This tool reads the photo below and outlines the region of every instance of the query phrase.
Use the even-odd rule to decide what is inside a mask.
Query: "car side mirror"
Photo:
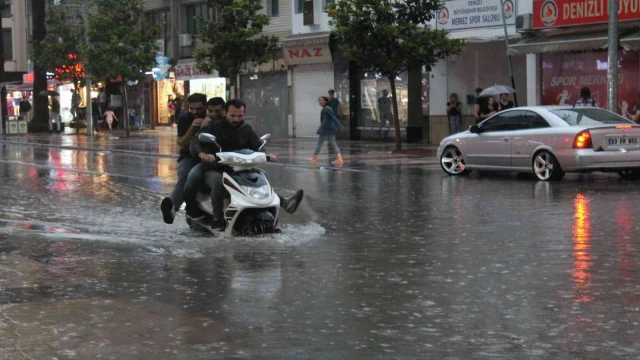
[[[470,125],[469,131],[472,133],[480,133],[480,128],[476,125],[472,125],[471,127]]]

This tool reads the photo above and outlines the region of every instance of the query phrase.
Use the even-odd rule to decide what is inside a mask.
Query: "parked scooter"
[[[206,216],[197,221],[187,217],[187,222],[191,228],[207,232],[216,235],[225,234],[229,236],[247,236],[278,232],[277,225],[280,206],[280,199],[270,185],[264,172],[253,166],[267,163],[267,155],[262,150],[270,138],[270,133],[259,138],[262,143],[257,152],[250,149],[227,152],[223,152],[214,135],[203,133],[197,137],[202,142],[216,144],[220,150],[216,155],[219,164],[228,165],[232,170],[223,174],[223,184],[229,196],[228,203],[225,209],[224,214],[227,225],[224,231],[213,230],[209,225],[213,217],[213,210],[210,196],[210,192],[199,191],[197,195],[197,207]]]

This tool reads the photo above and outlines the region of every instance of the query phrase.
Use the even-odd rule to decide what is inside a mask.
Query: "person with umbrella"
[[[498,107],[499,111],[501,111],[515,107],[513,102],[509,100],[509,95],[508,93],[504,93],[500,95],[500,100],[498,103]]]

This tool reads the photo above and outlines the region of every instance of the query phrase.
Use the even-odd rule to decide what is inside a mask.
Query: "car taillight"
[[[591,133],[587,130],[586,130],[576,135],[573,145],[574,150],[575,149],[580,149],[591,148],[593,147],[592,142]]]

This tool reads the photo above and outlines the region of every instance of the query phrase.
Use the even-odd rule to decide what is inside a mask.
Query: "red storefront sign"
[[[557,27],[602,23],[607,23],[609,14],[608,7],[608,0],[534,0],[533,5],[533,28],[538,29]],[[618,21],[640,20],[640,0],[618,0]]]
[[[606,51],[583,53],[542,53],[542,105],[572,105],[580,96],[580,89],[585,86],[590,89],[592,96],[598,103],[600,107],[606,107],[607,71],[608,65]],[[639,90],[639,72],[640,60],[638,51],[626,51],[620,50],[618,68],[618,113],[632,120],[630,113],[636,104]]]

